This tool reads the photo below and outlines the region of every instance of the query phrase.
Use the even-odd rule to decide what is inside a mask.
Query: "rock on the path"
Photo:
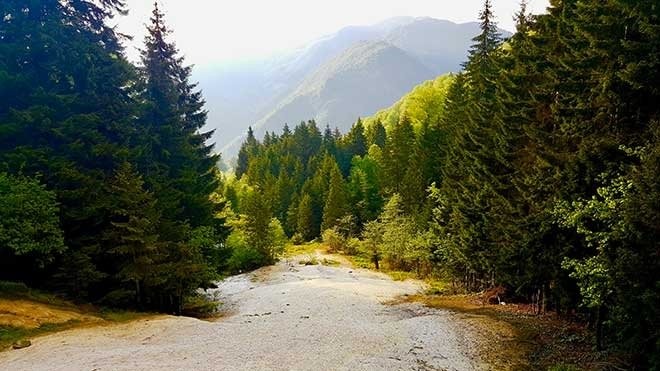
[[[31,346],[32,344],[30,340],[20,340],[16,342],[15,342],[12,344],[12,348],[16,350],[21,349],[23,349]]]

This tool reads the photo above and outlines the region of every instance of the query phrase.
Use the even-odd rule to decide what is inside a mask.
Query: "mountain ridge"
[[[201,85],[207,97],[209,113],[209,129],[216,129],[216,135],[211,139],[217,143],[216,148],[227,159],[233,158],[237,152],[248,126],[258,127],[257,134],[262,136],[266,130],[277,131],[286,123],[293,124],[313,118],[329,119],[318,124],[347,129],[359,117],[369,116],[390,106],[419,83],[445,73],[459,71],[474,37],[478,33],[479,24],[475,22],[459,23],[427,17],[403,17],[391,18],[370,26],[347,26],[334,33],[316,39],[294,50],[265,59],[227,68],[217,76],[206,78],[202,75],[200,79],[217,82]],[[304,86],[311,82],[324,85],[318,78],[332,61],[340,58],[353,47],[364,42],[384,42],[402,51],[408,56],[406,66],[416,66],[418,73],[407,72],[408,81],[392,83],[388,79],[399,74],[392,70],[380,83],[385,91],[394,91],[399,95],[381,95],[382,100],[375,102],[380,96],[355,96],[349,91],[345,95],[355,97],[355,105],[364,108],[347,110],[330,101],[309,101],[311,96],[299,93],[314,88]],[[372,72],[366,70],[356,75],[365,77]],[[337,76],[325,75],[337,85]],[[382,60],[372,66],[384,66],[389,64]],[[295,109],[291,104],[296,97],[300,98]],[[332,110],[346,110],[345,115]],[[347,81],[344,86],[356,86]],[[415,59],[418,63],[413,63],[409,58]],[[303,106],[312,108],[302,110]],[[344,78],[350,75],[340,74]],[[319,114],[316,109],[324,111]],[[508,32],[501,30],[506,36]]]

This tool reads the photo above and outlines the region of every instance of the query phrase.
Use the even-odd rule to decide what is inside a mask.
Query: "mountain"
[[[449,72],[458,72],[461,68],[461,64],[466,60],[468,48],[472,43],[472,38],[479,33],[479,23],[473,23],[457,24],[449,21],[425,17],[417,18],[413,21],[396,27],[389,31],[385,38],[386,41],[398,47],[417,58],[437,75]],[[500,30],[505,37],[511,36],[509,32]]]
[[[445,100],[449,89],[454,80],[455,75],[451,74],[445,74],[434,79],[426,81],[414,87],[410,92],[406,94],[390,107],[379,111],[371,117],[367,117],[363,119],[363,124],[367,127],[373,125],[376,121],[380,121],[387,130],[394,126],[399,121],[402,116],[406,116],[417,130],[425,120],[431,123],[437,122],[443,114]]]
[[[279,131],[284,123],[296,124],[303,119],[315,119],[320,126],[328,124],[343,131],[348,130],[358,116],[374,112],[395,101],[416,84],[434,76],[433,72],[419,61],[402,50],[384,41],[362,42],[350,48],[337,57],[324,64],[308,77],[270,113],[256,124],[257,133],[268,131]]]
[[[295,50],[281,53],[259,60],[244,61],[218,66],[207,66],[198,68],[195,76],[204,92],[209,112],[209,129],[217,129],[212,140],[227,160],[236,154],[248,126],[256,126],[258,135],[268,130],[279,130],[285,123],[294,124],[315,117],[320,125],[329,124],[333,127],[347,128],[360,116],[368,116],[392,104],[402,95],[421,82],[441,74],[459,71],[460,65],[466,58],[472,37],[480,32],[478,23],[457,24],[452,22],[430,18],[396,17],[371,26],[352,26],[344,28],[333,34],[315,40]]]

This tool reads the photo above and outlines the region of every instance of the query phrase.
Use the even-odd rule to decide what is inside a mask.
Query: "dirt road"
[[[294,258],[249,274],[232,277],[221,283],[217,292],[227,316],[215,322],[166,316],[119,325],[71,330],[34,339],[32,347],[0,353],[0,369],[5,370],[361,370],[477,370],[486,368],[476,357],[475,342],[469,331],[452,312],[430,309],[418,304],[388,304],[391,300],[403,295],[417,293],[423,286],[417,281],[396,282],[381,274],[342,266],[303,266]]]

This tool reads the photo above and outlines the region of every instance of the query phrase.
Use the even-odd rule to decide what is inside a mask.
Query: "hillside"
[[[386,129],[391,127],[398,122],[401,116],[407,115],[414,127],[418,127],[423,122],[428,119],[429,122],[436,122],[442,116],[446,95],[449,88],[454,79],[454,75],[448,74],[424,82],[414,88],[393,105],[389,108],[378,111],[375,115],[363,119],[364,124],[368,127],[379,121],[384,125]]]
[[[322,119],[320,123],[346,128],[360,116],[368,116],[390,105],[421,81],[443,74],[460,71],[460,65],[466,58],[472,37],[480,31],[478,23],[457,24],[452,22],[425,17],[395,17],[371,26],[353,26],[344,28],[333,34],[314,40],[298,49],[286,52],[261,60],[245,61],[228,66],[204,67],[196,76],[200,81],[206,97],[209,111],[209,128],[217,129],[212,141],[216,143],[216,150],[221,151],[226,159],[234,157],[249,125],[263,127],[261,134],[266,130],[279,130],[286,123],[292,124],[312,118]],[[389,79],[399,74],[391,74],[377,84],[400,84],[389,93],[382,93],[377,89],[370,90],[360,86],[361,93],[346,96],[320,95],[310,98],[300,93],[316,89],[325,83],[322,79],[331,77],[335,80],[329,85],[359,86],[361,74],[345,74],[337,75],[329,72],[331,65],[357,45],[364,43],[384,42],[399,49],[416,61],[417,75],[422,78],[403,79],[390,83]],[[348,101],[354,106],[352,110],[341,108],[333,98]],[[396,61],[382,61],[371,66],[376,68],[385,63],[391,65]],[[375,76],[383,71],[373,71]],[[349,81],[353,76],[359,80]],[[507,37],[508,32],[500,30]]]
[[[279,130],[283,123],[290,122],[294,117],[315,119],[319,125],[330,124],[345,132],[357,117],[369,112],[374,112],[394,101],[407,91],[409,87],[433,76],[432,72],[417,60],[393,45],[383,42],[365,42],[352,47],[338,57],[325,64],[300,84],[295,91],[283,100],[277,108],[256,124],[258,133]]]

